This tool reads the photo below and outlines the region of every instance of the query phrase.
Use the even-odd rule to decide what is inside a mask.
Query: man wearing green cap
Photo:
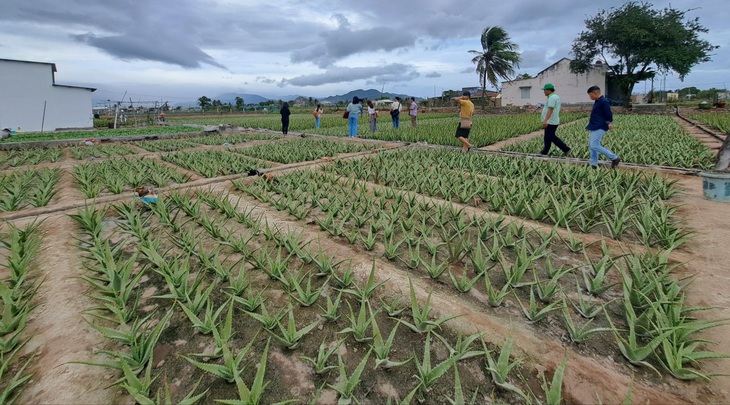
[[[547,155],[550,149],[553,143],[563,152],[564,156],[569,156],[571,149],[555,134],[560,123],[559,115],[561,106],[560,98],[555,92],[555,86],[551,83],[546,83],[542,89],[547,97],[547,101],[544,106],[541,114],[542,126],[544,130],[544,147],[541,152],[542,155]]]

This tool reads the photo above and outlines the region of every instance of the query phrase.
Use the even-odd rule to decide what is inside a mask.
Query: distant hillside
[[[409,96],[403,94],[399,94],[389,93],[388,92],[382,93],[378,90],[374,89],[363,90],[362,88],[357,90],[351,91],[345,94],[332,96],[321,99],[320,101],[333,102],[331,103],[344,102],[351,101],[354,96],[356,96],[361,99],[370,99],[375,100],[385,98],[393,99],[394,97],[398,96],[404,99]]]
[[[219,100],[225,104],[230,103],[235,105],[235,98],[240,97],[243,99],[245,104],[256,104],[270,100],[269,98],[266,98],[259,95],[251,94],[225,93],[210,98],[213,100]]]

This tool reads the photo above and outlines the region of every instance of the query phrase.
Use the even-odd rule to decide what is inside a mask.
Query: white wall
[[[50,131],[60,128],[84,128],[93,127],[93,120],[91,94],[91,90],[77,87],[54,86],[53,64],[0,60],[0,128],[8,128],[16,130],[20,127],[22,132],[34,132],[43,130]],[[44,102],[45,104],[45,120],[44,117]]]
[[[605,93],[606,89],[605,66],[595,67],[585,74],[575,74],[571,72],[569,66],[570,60],[564,58],[539,74],[534,78],[518,80],[503,83],[502,96],[502,106],[512,105],[517,106],[534,105],[545,102],[546,98],[542,90],[544,84],[551,83],[556,87],[556,93],[560,96],[562,104],[587,103],[591,102],[587,95],[586,90],[593,85],[598,85]],[[529,88],[529,99],[522,98],[522,88]]]

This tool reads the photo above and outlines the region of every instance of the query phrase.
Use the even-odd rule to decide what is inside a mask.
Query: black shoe
[[[616,159],[611,160],[611,168],[614,168],[618,166],[620,162],[620,158],[618,157],[614,158]]]
[[[570,150],[565,151],[563,154],[564,157],[570,157],[571,155],[572,149],[568,149]]]

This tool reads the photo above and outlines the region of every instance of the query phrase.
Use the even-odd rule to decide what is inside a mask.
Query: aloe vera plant
[[[425,394],[431,391],[437,381],[452,367],[460,360],[460,357],[456,356],[449,357],[433,367],[431,360],[431,351],[430,347],[431,343],[431,334],[429,331],[426,336],[422,359],[419,360],[418,356],[414,354],[415,362],[417,370],[416,378],[418,379],[420,388],[421,395]]]
[[[527,319],[532,323],[538,322],[546,317],[550,313],[559,309],[563,308],[564,304],[562,301],[555,301],[547,305],[543,308],[540,308],[535,298],[534,287],[530,287],[530,301],[527,308],[515,294],[515,296]]]
[[[466,270],[464,270],[459,277],[455,276],[453,272],[449,270],[449,275],[451,279],[453,284],[458,291],[462,293],[466,293],[470,291],[473,287],[485,273],[479,273],[474,277],[469,277]]]
[[[291,305],[289,305],[287,326],[282,325],[281,321],[277,320],[276,326],[278,326],[280,334],[275,333],[272,328],[267,330],[275,340],[290,350],[296,349],[301,343],[301,339],[319,325],[319,321],[315,321],[299,329],[297,328],[296,323]]]
[[[430,305],[432,290],[428,295],[424,303],[423,307],[420,306],[413,286],[412,281],[409,276],[409,282],[411,302],[411,313],[413,321],[412,323],[399,319],[398,321],[404,324],[416,333],[426,333],[431,331],[435,328],[439,328],[444,323],[459,316],[460,315],[456,315],[448,317],[443,317],[433,321],[429,319],[432,309]]]
[[[549,385],[543,373],[542,378],[542,382],[541,386],[545,394],[545,401],[546,405],[559,405],[563,402],[562,393],[562,387],[565,370],[567,362],[567,357],[564,358],[555,370],[551,381]]]
[[[612,328],[597,328],[589,329],[589,325],[594,319],[590,319],[582,325],[576,325],[566,305],[562,309],[564,324],[572,342],[579,343],[586,341],[593,334],[606,331],[612,331]]]
[[[482,339],[487,364],[486,369],[490,374],[495,385],[499,387],[517,394],[524,399],[526,399],[525,393],[515,385],[511,384],[508,380],[509,375],[512,370],[522,362],[519,358],[511,362],[510,358],[513,342],[511,337],[506,339],[501,349],[496,361],[492,355],[492,353],[487,347]]]
[[[361,300],[366,300],[370,298],[373,294],[375,290],[386,283],[390,279],[386,279],[379,282],[375,282],[376,268],[376,263],[374,260],[369,275],[365,285],[361,287],[354,283],[352,289],[347,289],[341,290],[345,293],[350,294]]]
[[[363,342],[371,340],[372,336],[367,331],[371,326],[375,319],[375,314],[366,298],[361,298],[360,305],[357,315],[356,316],[349,301],[348,304],[350,315],[347,317],[351,325],[338,333],[348,333],[352,335],[357,342]]]
[[[375,368],[381,367],[386,370],[392,368],[401,366],[407,364],[414,357],[411,357],[403,361],[393,361],[390,357],[390,353],[398,329],[399,323],[396,323],[388,336],[384,340],[377,322],[377,320],[373,319],[372,324],[373,337],[371,345],[371,351],[375,353]]]
[[[348,405],[352,403],[354,393],[361,381],[361,377],[370,355],[372,351],[368,351],[353,372],[348,376],[342,357],[338,355],[338,363],[339,377],[336,385],[329,384],[327,385],[339,393],[338,405]]]
[[[333,322],[337,321],[340,317],[339,308],[342,294],[343,293],[339,292],[333,301],[330,294],[326,296],[326,305],[324,308],[320,306],[320,309],[323,311],[321,315],[324,320],[329,322]]]
[[[337,368],[337,366],[327,364],[332,355],[337,352],[344,340],[338,340],[327,344],[326,337],[318,347],[318,351],[316,357],[312,357],[300,356],[300,358],[312,364],[314,368],[315,373],[319,375],[323,374],[331,369]]]
[[[237,378],[239,378],[244,369],[242,366],[243,359],[250,350],[255,340],[251,340],[246,346],[239,351],[237,355],[234,355],[228,344],[224,344],[222,347],[222,354],[223,364],[214,364],[201,362],[187,356],[183,356],[186,360],[198,368],[223,379],[232,384]]]

